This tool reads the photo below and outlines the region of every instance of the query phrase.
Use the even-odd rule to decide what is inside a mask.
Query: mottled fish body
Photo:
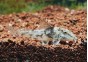
[[[69,41],[73,41],[75,43],[77,41],[77,37],[70,31],[67,29],[62,28],[58,27],[48,27],[50,28],[42,29],[29,30],[25,29],[18,29],[17,31],[18,35],[24,35],[33,39],[36,39],[41,41],[42,45],[48,44],[50,40],[53,44],[54,45],[59,45],[60,41],[62,40]]]

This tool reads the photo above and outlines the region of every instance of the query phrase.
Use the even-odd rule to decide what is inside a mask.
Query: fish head
[[[60,34],[59,35],[61,36],[59,36],[63,41],[63,39],[67,41],[72,41],[76,42],[77,40],[77,38],[74,33],[67,29],[61,28],[60,30]]]

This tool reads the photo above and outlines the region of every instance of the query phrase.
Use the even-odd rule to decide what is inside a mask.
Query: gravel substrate
[[[87,14],[86,10],[70,10],[70,9],[57,6],[49,6],[44,9],[44,10],[36,12],[37,13],[24,13],[26,12],[21,13],[2,15],[0,15],[0,62],[86,62],[87,60]],[[31,29],[36,30],[34,29],[39,29],[49,27],[47,26],[60,27],[65,28],[73,32],[77,37],[78,38],[76,43],[73,46],[71,43],[67,44],[63,42],[58,46],[54,47],[51,46],[53,45],[49,45],[43,46],[39,43],[40,41],[31,39],[26,36],[18,36],[18,34],[16,32],[18,29],[25,28],[29,30]],[[9,25],[13,27],[14,28],[9,27]],[[10,30],[13,29],[12,31]]]
[[[79,48],[73,49],[62,49],[61,47],[57,47],[53,49],[44,47],[42,46],[38,47],[30,45],[23,44],[25,43],[23,41],[20,45],[15,43],[15,42],[9,40],[8,42],[0,42],[0,62],[87,62],[87,52],[85,51],[87,51],[86,47],[87,47],[85,43],[84,43],[79,46],[77,47]]]

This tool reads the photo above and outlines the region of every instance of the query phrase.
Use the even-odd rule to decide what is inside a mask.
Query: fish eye
[[[67,32],[64,32],[65,35]]]

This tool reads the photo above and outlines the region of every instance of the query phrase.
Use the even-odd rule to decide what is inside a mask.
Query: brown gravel
[[[87,38],[87,11],[85,10],[72,10],[58,6],[49,6],[44,9],[44,10],[36,12],[37,13],[20,13],[4,15],[0,15],[0,53],[3,55],[0,55],[0,59],[5,60],[4,62],[8,62],[9,59],[9,61],[10,62],[12,61],[10,60],[13,60],[13,62],[17,62],[19,59],[23,59],[24,57],[24,60],[26,59],[25,58],[29,57],[28,60],[29,58],[31,62],[86,62],[86,49],[82,46],[85,46],[87,41],[84,44],[84,40],[88,39]],[[12,32],[15,33],[15,30],[19,29],[20,28],[33,29],[37,29],[46,28],[48,26],[56,26],[66,28],[70,30],[78,37],[78,41],[75,45],[71,46],[71,43],[68,44],[62,43],[59,47],[51,48],[52,46],[53,45],[42,46],[40,45],[38,40],[32,40],[24,36],[14,36],[9,32],[8,27],[9,23],[10,24],[15,28],[13,29],[16,29]],[[23,41],[25,42],[23,43],[22,44],[26,44],[28,45],[24,45],[22,46],[21,43]],[[8,41],[8,39],[12,40],[13,42]],[[55,49],[53,50],[49,50],[51,49]],[[64,53],[65,51],[66,53],[66,54]],[[26,62],[27,61],[23,61],[24,62]],[[12,56],[12,59],[10,59],[11,58]],[[21,60],[20,62],[22,62]],[[48,47],[50,48],[47,48]],[[49,53],[51,54],[48,54]]]
[[[26,44],[22,41],[20,45],[17,43],[17,44],[14,42],[10,40],[7,41],[9,42],[2,42],[4,41],[0,42],[0,62],[28,62],[26,61],[31,62],[86,62],[87,60],[87,55],[86,57],[87,53],[86,51],[87,51],[86,47],[87,47],[85,43],[80,45],[81,46],[77,46],[79,47],[75,49],[62,49],[61,47],[57,47],[53,49],[44,47],[42,46],[36,46],[38,47],[35,46]]]
[[[45,28],[49,26],[56,26],[66,28],[72,31],[78,38],[78,43],[81,43],[81,39],[84,39],[85,41],[87,34],[86,36],[87,32],[86,26],[87,28],[86,20],[87,22],[86,18],[87,14],[86,10],[70,10],[69,8],[69,11],[66,10],[67,8],[66,9],[62,7],[56,6],[50,6],[48,7],[47,7],[43,10],[39,12],[33,13],[20,13],[16,14],[2,15],[0,17],[0,31],[1,37],[6,37],[4,38],[12,37],[10,33],[8,33],[8,25],[11,24],[14,28],[15,30],[21,28],[34,29],[38,29]],[[0,39],[0,40],[2,39],[3,41],[3,38]],[[15,32],[16,31],[12,32],[15,33]],[[5,36],[4,34],[5,32]],[[19,38],[18,36],[17,38]],[[7,35],[9,36],[6,36]]]

